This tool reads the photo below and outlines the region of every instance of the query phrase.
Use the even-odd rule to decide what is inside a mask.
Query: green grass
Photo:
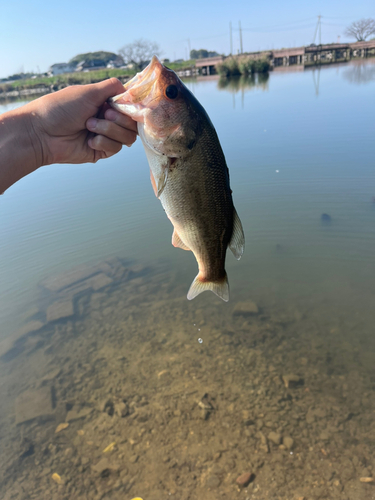
[[[55,87],[79,84],[95,83],[112,77],[130,77],[134,76],[135,72],[134,70],[122,69],[103,69],[86,72],[82,72],[63,74],[55,76],[42,78],[18,80],[14,82],[0,84],[0,93],[15,90],[29,89],[43,86],[50,87],[51,85]],[[190,68],[195,65],[195,60],[191,60],[180,63],[166,63],[167,66],[175,71]]]
[[[82,84],[93,83],[98,82],[111,77],[121,77],[125,76],[129,77],[134,75],[134,71],[121,69],[105,69],[88,72],[82,72],[63,74],[50,77],[20,80],[10,83],[4,83],[0,85],[0,92],[45,86],[49,87],[50,86]]]
[[[268,60],[264,59],[254,59],[247,57],[230,57],[225,59],[222,63],[218,65],[217,70],[220,75],[225,77],[243,75],[251,75],[255,73],[268,73],[270,66]]]
[[[182,63],[175,63],[169,62],[171,63],[165,63],[165,66],[174,71],[177,71],[186,69],[190,69],[190,68],[195,66],[195,62],[197,62],[193,59],[190,60],[181,62]]]

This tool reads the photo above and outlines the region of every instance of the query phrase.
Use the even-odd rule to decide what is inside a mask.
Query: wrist
[[[17,181],[26,175],[34,171],[44,164],[44,158],[42,142],[36,129],[36,115],[29,104],[0,115],[0,194]]]

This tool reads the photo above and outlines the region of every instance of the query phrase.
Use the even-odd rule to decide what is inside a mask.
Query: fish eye
[[[166,88],[165,92],[166,96],[170,99],[174,99],[176,98],[178,94],[178,90],[176,86],[174,85],[170,85]]]

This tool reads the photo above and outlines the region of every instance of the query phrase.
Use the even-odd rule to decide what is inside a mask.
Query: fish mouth
[[[114,108],[131,116],[133,116],[136,112],[139,113],[140,107],[140,103],[146,99],[151,93],[154,85],[161,73],[163,68],[163,66],[157,57],[153,56],[152,60],[146,68],[135,76],[124,85],[125,92],[114,97],[108,99],[108,103]]]

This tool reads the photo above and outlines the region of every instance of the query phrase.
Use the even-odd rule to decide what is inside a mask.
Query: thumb
[[[101,106],[108,98],[123,93],[125,90],[123,85],[118,79],[114,77],[92,85],[92,96],[93,100],[97,106]]]

